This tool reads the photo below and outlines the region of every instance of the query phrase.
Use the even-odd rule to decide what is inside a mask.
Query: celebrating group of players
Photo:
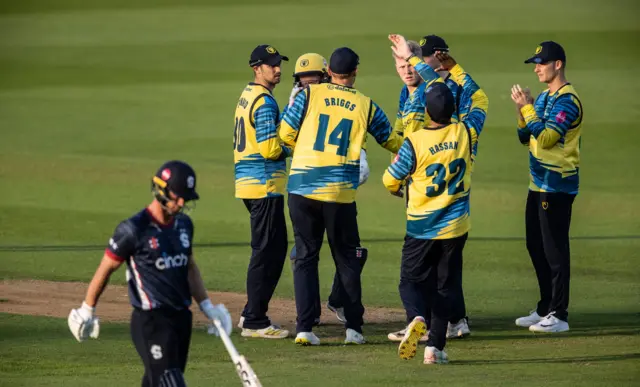
[[[318,261],[325,229],[336,269],[327,306],[346,327],[346,343],[365,344],[362,330],[364,309],[361,294],[361,274],[369,253],[360,243],[355,196],[358,187],[366,182],[369,172],[366,157],[366,141],[368,134],[395,156],[381,180],[392,194],[407,198],[407,228],[402,254],[399,291],[407,316],[407,328],[388,334],[389,340],[400,341],[399,356],[405,360],[415,356],[418,341],[426,341],[424,364],[448,362],[444,347],[447,338],[464,337],[470,333],[462,287],[462,253],[470,227],[469,213],[471,177],[488,108],[488,98],[466,71],[449,55],[449,48],[442,38],[431,34],[414,43],[399,35],[390,35],[396,68],[404,84],[394,126],[375,102],[354,88],[360,57],[347,47],[335,49],[328,62],[316,53],[303,54],[296,62],[294,74],[295,82],[287,105],[281,114],[272,92],[281,79],[281,63],[289,60],[270,45],[257,46],[250,57],[255,79],[245,87],[237,106],[234,139],[236,198],[242,198],[251,215],[252,253],[247,279],[248,300],[239,323],[244,337],[285,338],[289,332],[268,320],[267,310],[286,258],[287,244],[283,194],[288,193],[288,206],[296,243],[291,253],[297,314],[295,343],[306,345],[320,345],[320,340],[312,331],[320,316]],[[535,63],[539,79],[550,86],[534,103],[529,91],[515,84],[511,92],[518,111],[518,138],[530,148],[531,184],[527,207],[527,244],[539,281],[541,297],[537,310],[515,322],[538,332],[568,331],[569,231],[571,204],[577,192],[582,107],[573,87],[564,79],[565,51],[556,42],[543,42],[526,63]],[[288,182],[285,161],[292,156]]]
[[[402,359],[415,356],[418,341],[426,341],[425,362],[436,363],[446,362],[445,337],[461,337],[469,333],[462,287],[462,252],[469,228],[469,197],[472,169],[488,107],[488,97],[451,56],[444,40],[436,35],[426,36],[416,43],[391,34],[396,68],[405,85],[402,90],[396,123],[393,127],[381,108],[369,98],[354,88],[359,62],[358,54],[345,47],[334,50],[328,63],[318,54],[304,54],[295,62],[295,83],[287,105],[281,114],[271,91],[280,82],[282,61],[289,60],[270,45],[260,45],[253,51],[250,62],[255,74],[254,82],[247,84],[236,108],[235,147],[236,197],[243,199],[251,215],[252,243],[253,252],[247,275],[247,302],[239,324],[245,337],[285,338],[289,332],[270,321],[267,315],[268,304],[286,259],[287,242],[284,215],[284,193],[288,191],[288,205],[296,243],[291,254],[297,314],[296,344],[319,345],[321,340],[311,331],[319,322],[320,310],[318,261],[325,230],[336,267],[332,290],[327,306],[346,325],[345,343],[359,344],[366,343],[362,331],[364,309],[361,292],[361,274],[369,252],[360,245],[355,197],[357,188],[367,180],[366,141],[368,134],[396,157],[383,176],[384,185],[395,195],[407,197],[407,235],[403,249],[399,290],[407,315],[408,328],[389,334],[389,339],[401,342],[399,352]],[[292,157],[286,188],[286,159]]]
[[[391,194],[406,198],[407,223],[401,263],[399,291],[407,316],[407,328],[389,334],[389,339],[400,342],[398,353],[403,360],[415,357],[419,341],[426,341],[424,364],[447,364],[446,339],[470,334],[462,288],[462,253],[470,227],[469,209],[472,173],[488,108],[488,98],[465,70],[450,56],[447,44],[437,35],[424,36],[418,44],[398,35],[390,35],[396,68],[404,84],[394,127],[377,104],[354,88],[359,62],[358,54],[346,47],[335,49],[328,63],[320,54],[304,54],[295,62],[295,86],[282,114],[272,92],[281,79],[281,62],[289,60],[270,45],[262,45],[253,50],[249,61],[255,79],[245,87],[237,103],[233,141],[236,197],[242,199],[250,215],[252,252],[247,275],[247,301],[238,324],[244,337],[287,338],[290,332],[271,322],[267,314],[269,303],[280,278],[288,249],[283,197],[286,191],[295,244],[291,254],[297,315],[295,342],[302,345],[320,345],[320,339],[312,332],[321,315],[318,270],[319,253],[326,231],[336,270],[327,306],[345,324],[347,344],[364,344],[361,275],[369,252],[360,244],[355,193],[369,176],[365,145],[368,134],[395,156],[381,179]],[[112,273],[125,263],[132,312],[131,335],[145,368],[141,386],[186,386],[183,376],[188,356],[192,325],[190,307],[193,297],[209,320],[217,320],[228,335],[231,331],[232,319],[224,304],[214,305],[208,297],[192,251],[194,224],[182,210],[197,199],[195,170],[185,162],[175,160],[164,163],[152,178],[152,204],[117,226],[80,307],[69,312],[68,325],[75,338],[81,342],[100,333],[95,307]],[[535,63],[535,73],[549,87],[534,100],[528,90],[514,84],[510,95],[517,108],[518,139],[530,149],[530,182],[526,213],[527,245],[540,287],[540,300],[535,310],[515,323],[536,332],[560,332],[568,330],[569,270],[569,230],[572,203],[577,194],[582,107],[573,86],[565,79],[566,57],[561,45],[547,40],[526,63]],[[211,326],[208,333],[220,335],[216,327]],[[292,158],[288,174],[285,159]]]

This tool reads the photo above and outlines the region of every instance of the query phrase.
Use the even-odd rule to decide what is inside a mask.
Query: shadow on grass
[[[470,316],[470,322],[471,336],[463,340],[484,341],[528,339],[556,338],[600,337],[607,336],[631,336],[640,335],[640,313],[628,312],[619,312],[615,313],[570,313],[569,321],[571,330],[563,333],[549,334],[534,333],[525,328],[516,326],[514,322],[516,317],[510,316],[489,317],[479,316]],[[373,339],[369,343],[373,344],[379,341],[378,336],[382,336],[386,339],[387,333],[403,329],[404,321],[385,323],[366,323],[363,327],[365,337]],[[313,329],[321,336],[344,337],[345,327],[339,323],[329,322]],[[381,340],[390,344],[390,341]]]
[[[577,363],[588,363],[614,361],[619,361],[635,359],[640,359],[640,353],[633,353],[629,354],[610,355],[592,356],[584,356],[561,358],[554,357],[550,358],[521,359],[495,360],[456,360],[451,362],[450,365],[486,365],[493,364],[497,365],[510,364],[525,364],[548,363],[560,364]]]

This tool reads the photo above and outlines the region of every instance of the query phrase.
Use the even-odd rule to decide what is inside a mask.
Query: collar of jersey
[[[166,224],[161,223],[158,219],[156,219],[149,209],[148,206],[145,210],[147,214],[153,222],[161,228],[168,228],[172,227],[175,221],[175,216],[171,218],[170,222]]]
[[[249,82],[249,85],[258,86],[259,86],[265,89],[270,95],[271,93],[272,95],[271,90],[270,90],[265,86],[261,84],[253,82]]]

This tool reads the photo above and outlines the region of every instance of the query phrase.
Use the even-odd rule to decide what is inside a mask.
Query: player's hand
[[[436,71],[450,71],[457,63],[454,58],[449,55],[449,53],[441,51],[439,51],[435,53],[436,60],[437,58],[440,63],[440,67],[434,70]]]
[[[411,50],[406,40],[402,35],[396,34],[391,34],[387,37],[393,44],[391,48],[393,52],[397,57],[402,58],[406,60],[413,55],[412,54]]]
[[[516,84],[512,86],[511,93],[511,97],[512,101],[516,104],[517,108],[520,109],[525,105],[533,103],[533,99],[528,88],[522,90],[521,86]]]
[[[359,185],[363,185],[368,179],[370,172],[370,170],[368,164],[366,153],[362,148],[361,150],[360,159],[359,180]]]
[[[230,335],[232,328],[232,320],[230,315],[226,307],[222,304],[213,305],[208,298],[200,303],[200,307],[202,311],[206,316],[210,320],[219,320],[227,335]],[[213,335],[220,336],[218,330],[213,322],[208,328],[208,333]]]
[[[83,302],[81,307],[76,309],[72,309],[68,317],[68,325],[71,332],[78,342],[82,342],[90,337],[96,339],[99,337],[99,322],[98,318],[94,316],[95,308],[90,306]]]
[[[295,99],[295,98],[300,91],[304,89],[305,88],[301,86],[300,83],[295,83],[290,95],[289,100],[288,106],[290,107],[293,106]]]
[[[394,192],[390,192],[392,195],[397,197],[402,198],[404,197],[404,186],[402,186],[397,190],[399,191]]]

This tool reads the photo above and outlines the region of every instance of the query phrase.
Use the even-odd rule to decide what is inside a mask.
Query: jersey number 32
[[[444,192],[448,185],[448,195],[454,195],[464,191],[464,181],[462,181],[466,170],[466,163],[464,159],[458,158],[449,163],[448,168],[444,165],[439,163],[435,163],[428,166],[425,172],[427,177],[433,177],[433,185],[427,186],[426,195],[429,197],[437,197],[444,193]]]

